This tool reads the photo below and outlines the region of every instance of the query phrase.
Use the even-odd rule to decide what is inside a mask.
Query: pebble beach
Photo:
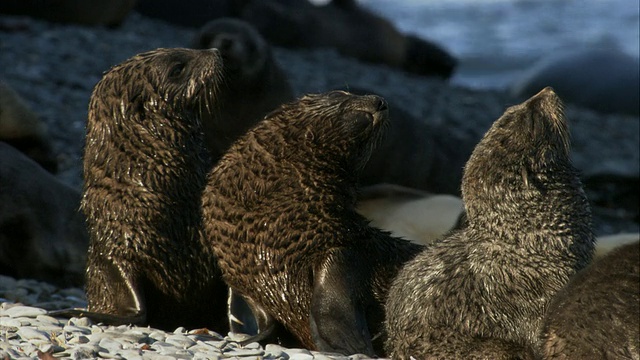
[[[173,26],[132,13],[119,28],[111,28],[56,24],[22,17],[0,15],[0,78],[16,90],[47,125],[60,166],[59,180],[79,189],[82,183],[80,167],[88,102],[93,88],[105,70],[137,53],[161,47],[187,47],[196,30]],[[264,359],[364,359],[363,355],[348,356],[310,351],[305,349],[287,349],[275,344],[263,346],[256,343],[240,346],[241,334],[218,334],[209,330],[179,328],[172,332],[137,326],[107,326],[92,323],[88,318],[58,319],[47,315],[48,310],[87,306],[81,288],[62,289],[50,284],[30,279],[17,279],[0,275],[0,359],[54,358],[165,359]],[[331,50],[298,51],[275,49],[275,54],[289,78],[296,94],[312,93],[353,86],[373,90],[407,111],[413,116],[473,139],[479,139],[506,107],[519,102],[502,92],[494,90],[474,90],[376,65],[364,64],[343,57]],[[611,173],[627,176],[637,176],[640,168],[640,130],[638,118],[618,115],[604,115],[567,105],[567,113],[572,131],[573,162],[583,174]],[[594,225],[598,235],[638,231],[638,224],[621,210],[614,209],[594,209]]]

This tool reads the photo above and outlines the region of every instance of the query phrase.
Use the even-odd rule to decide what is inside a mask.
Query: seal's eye
[[[182,73],[185,67],[185,64],[183,63],[178,63],[172,67],[168,74],[169,78],[174,79],[178,78]]]

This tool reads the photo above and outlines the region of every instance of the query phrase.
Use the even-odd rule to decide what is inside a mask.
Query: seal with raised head
[[[465,226],[430,246],[402,269],[390,289],[386,307],[387,350],[393,358],[479,358],[502,359],[532,358],[545,311],[551,298],[568,282],[569,278],[591,261],[594,245],[590,208],[577,173],[570,160],[569,133],[561,101],[551,88],[546,88],[524,103],[510,107],[492,126],[475,148],[464,169],[462,192],[467,218]]]
[[[235,295],[239,295],[253,308],[261,333],[282,325],[305,348],[349,354],[360,353],[371,355],[382,353],[384,303],[388,287],[402,265],[424,247],[391,236],[387,233],[369,226],[368,221],[355,211],[358,177],[388,122],[387,103],[379,96],[358,96],[339,91],[327,93],[305,96],[274,111],[235,143],[210,174],[203,198],[203,213],[205,233],[218,259],[225,280]]]
[[[295,99],[293,92],[286,76],[273,56],[271,48],[261,35],[248,22],[231,18],[221,18],[209,22],[200,30],[193,40],[192,47],[201,49],[218,48],[224,63],[224,91],[220,93],[216,101],[217,107],[214,113],[203,118],[203,127],[208,148],[215,160],[219,159],[233,142],[270,112],[274,110],[280,105]]]
[[[541,359],[640,359],[640,244],[637,236],[635,242],[618,247],[606,255],[596,259],[591,265],[574,276],[566,287],[557,294],[550,304],[546,314],[542,334]]]
[[[90,239],[86,272],[87,316],[103,322],[145,324],[164,329],[207,327],[221,332],[227,329],[226,311],[227,289],[222,280],[214,256],[202,244],[200,197],[211,165],[206,153],[200,121],[201,113],[213,109],[221,79],[222,60],[217,50],[157,49],[139,54],[110,69],[95,87],[90,101],[84,157],[84,184],[81,208],[86,216]]]

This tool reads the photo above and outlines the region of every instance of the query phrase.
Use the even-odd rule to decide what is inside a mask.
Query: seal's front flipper
[[[375,357],[370,333],[367,324],[360,288],[366,286],[349,264],[358,260],[343,252],[330,255],[316,270],[314,277],[314,287],[312,296],[310,320],[311,334],[316,347],[321,351],[339,352],[348,355],[360,353]]]
[[[250,306],[244,298],[231,288],[229,288],[228,299],[228,308],[229,328],[231,332],[251,335],[255,335],[259,333],[257,317],[254,313],[260,310]],[[262,311],[261,317],[266,319],[266,315]]]
[[[277,332],[278,322],[260,306],[250,299],[242,296],[236,291],[230,288],[228,304],[229,322],[230,328],[232,332],[248,334],[253,336],[240,342],[241,345],[246,345],[253,342],[259,342],[274,339]]]

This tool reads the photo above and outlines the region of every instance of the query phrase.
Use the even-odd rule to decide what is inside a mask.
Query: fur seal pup
[[[201,112],[213,109],[221,82],[222,60],[217,50],[158,49],[136,55],[110,69],[96,85],[90,100],[84,156],[84,184],[81,208],[86,216],[90,237],[86,274],[87,316],[108,323],[146,324],[163,329],[207,327],[223,332],[227,329],[226,311],[227,289],[223,282],[215,258],[202,244],[200,198],[210,168],[200,123]]]
[[[0,273],[19,278],[33,278],[54,283],[60,286],[82,286],[88,240],[88,235],[85,227],[84,218],[77,207],[80,202],[80,192],[61,182],[54,176],[17,149],[0,141]]]
[[[34,160],[51,173],[56,173],[58,166],[46,125],[37,116],[29,107],[23,98],[16,93],[8,84],[0,80],[0,141],[4,141],[22,152]]]
[[[494,358],[499,359],[532,358],[545,310],[550,300],[568,281],[570,277],[590,262],[594,247],[590,209],[577,173],[569,158],[569,134],[561,101],[551,88],[546,88],[524,103],[511,107],[495,122],[475,148],[464,169],[462,192],[467,219],[464,227],[432,245],[405,266],[393,282],[386,305],[387,350],[393,358]]]
[[[280,107],[233,144],[211,173],[203,197],[203,213],[205,233],[218,259],[225,280],[233,292],[243,298],[255,310],[259,331],[268,333],[270,329],[282,325],[306,348],[347,354],[360,353],[371,355],[382,352],[383,306],[389,284],[402,264],[419,252],[423,247],[391,236],[368,225],[368,221],[355,211],[358,176],[387,125],[388,110],[386,102],[378,96],[358,96],[339,91],[321,94],[309,95]]]
[[[242,8],[242,18],[256,27],[271,44],[291,48],[334,48],[341,54],[366,62],[383,64],[417,74],[448,79],[457,65],[457,59],[438,45],[413,35],[404,35],[391,22],[359,5],[356,0],[333,0],[319,7],[306,0],[299,1],[283,0],[251,0]]]
[[[640,244],[637,240],[633,243],[624,245],[613,250],[608,254],[595,260],[591,265],[574,276],[566,287],[559,292],[551,302],[545,317],[542,335],[542,359],[640,359]]]
[[[235,140],[266,115],[284,103],[294,100],[293,92],[286,76],[274,58],[270,46],[258,32],[250,24],[238,19],[222,18],[208,22],[195,37],[192,43],[192,47],[200,49],[217,48],[222,56],[224,67],[224,90],[216,100],[217,108],[213,114],[204,118],[202,122],[208,146],[215,160],[219,159],[231,144]]]

